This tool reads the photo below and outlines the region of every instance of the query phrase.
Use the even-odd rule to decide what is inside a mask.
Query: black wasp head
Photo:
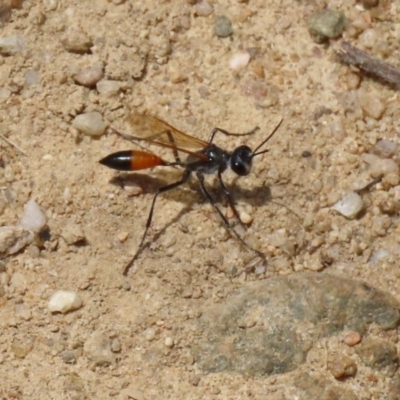
[[[230,162],[231,169],[239,176],[245,176],[249,174],[251,170],[252,166],[253,151],[247,146],[243,145],[235,149],[232,154]]]
[[[232,170],[239,176],[245,176],[249,174],[251,170],[252,166],[252,160],[255,156],[263,154],[269,151],[268,149],[260,151],[259,150],[276,132],[282,123],[283,120],[281,120],[270,135],[253,151],[249,147],[244,145],[237,148],[233,151],[230,161],[230,165]]]

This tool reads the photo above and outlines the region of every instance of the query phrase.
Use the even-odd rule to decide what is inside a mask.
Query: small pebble
[[[11,277],[9,284],[9,291],[15,293],[24,293],[26,289],[27,285],[26,277],[21,273],[19,272],[15,272]]]
[[[3,25],[7,22],[8,22],[11,17],[11,9],[9,5],[3,2],[0,5],[0,24]]]
[[[81,298],[78,293],[70,291],[65,291],[61,290],[54,293],[51,297],[48,304],[48,309],[53,313],[57,312],[64,313],[79,309],[83,303]]]
[[[8,36],[10,37],[5,37],[0,39],[0,54],[3,56],[9,56],[23,51],[26,49],[26,45],[25,41],[22,37],[18,36]]]
[[[250,54],[247,52],[241,52],[233,55],[230,60],[229,63],[230,68],[236,71],[238,71],[246,67],[248,64],[250,60]]]
[[[233,210],[229,205],[226,209],[226,215],[227,219],[230,219],[234,217],[235,215]]]
[[[254,274],[257,276],[263,275],[266,271],[266,266],[264,265],[260,265],[262,266],[257,266],[254,271]]]
[[[209,2],[205,0],[201,0],[195,5],[196,13],[199,16],[205,17],[211,14],[214,10],[214,9],[213,5]]]
[[[342,32],[346,26],[346,19],[344,13],[340,11],[336,11],[328,9],[323,11],[313,14],[308,17],[307,23],[309,32],[317,43],[321,43],[329,39],[337,38]]]
[[[91,336],[84,344],[84,352],[86,356],[98,366],[106,366],[115,363],[115,356],[112,351],[111,347],[111,343],[110,339],[100,332],[94,332]]]
[[[148,397],[144,395],[142,390],[136,387],[129,386],[128,388],[123,389],[120,393],[123,399],[136,400],[146,400],[147,398]]]
[[[11,91],[7,88],[0,88],[0,102],[2,102],[8,99],[11,95]]]
[[[170,337],[166,337],[164,343],[166,347],[171,348],[174,346],[174,343],[172,338]]]
[[[133,184],[125,185],[124,188],[123,188],[127,195],[130,197],[136,196],[143,193],[143,188],[136,183],[131,183]]]
[[[377,40],[379,39],[379,35],[376,29],[365,29],[358,37],[358,44],[361,48],[372,49],[373,49],[376,44]]]
[[[14,339],[13,343],[11,345],[11,350],[15,357],[22,359],[26,357],[31,351],[33,347],[32,341],[28,339],[23,341],[24,340],[18,339]]]
[[[61,233],[61,236],[65,241],[68,245],[72,245],[81,244],[86,242],[86,238],[82,228],[79,224],[74,223],[70,225],[66,225],[63,229]]]
[[[172,48],[171,43],[169,39],[165,37],[163,37],[157,44],[157,48],[155,52],[155,54],[157,58],[161,58],[166,57],[171,54],[172,50]]]
[[[111,344],[111,348],[112,352],[117,353],[121,352],[122,349],[121,342],[116,338],[112,340]]]
[[[25,74],[25,81],[24,86],[25,88],[29,88],[36,85],[40,84],[40,75],[38,71],[32,70],[28,70]]]
[[[65,364],[75,364],[77,360],[76,357],[75,353],[72,351],[65,350],[60,353],[60,356],[62,360]]]
[[[81,85],[89,88],[93,87],[104,77],[104,73],[103,68],[102,66],[97,65],[95,66],[89,67],[81,69],[74,77],[75,82]]]
[[[268,86],[263,82],[258,81],[260,80],[247,80],[242,84],[241,88],[242,92],[244,95],[253,97],[256,101],[260,101],[265,99],[268,94]]]
[[[339,122],[336,122],[329,125],[330,132],[335,139],[339,142],[341,142],[344,138],[345,140],[346,134],[343,125]]]
[[[341,354],[335,354],[328,362],[328,369],[331,373],[336,379],[341,379],[355,375],[357,371],[357,367],[355,361],[349,357]]]
[[[265,73],[263,65],[261,62],[256,60],[253,64],[251,69],[254,74],[259,78],[264,79],[265,77]]]
[[[75,117],[73,121],[73,127],[77,129],[83,133],[92,136],[101,136],[105,131],[107,126],[102,119],[102,115],[98,112],[90,112],[82,114]]]
[[[400,169],[396,162],[392,159],[382,159],[378,158],[371,164],[370,165],[370,173],[372,177],[377,177],[383,174],[384,175],[394,174],[399,175],[400,171]]]
[[[267,240],[268,244],[275,247],[279,247],[283,246],[286,242],[287,238],[287,233],[285,229],[280,229],[268,235]]]
[[[362,337],[361,336],[358,332],[354,331],[350,331],[352,332],[348,332],[344,338],[344,343],[349,346],[352,347],[361,342]]]
[[[47,219],[45,214],[40,207],[35,201],[31,199],[25,204],[24,209],[24,213],[21,219],[20,224],[24,229],[29,230],[33,232],[38,232],[42,230],[45,226],[47,222]]]
[[[117,94],[121,88],[121,86],[120,82],[112,80],[101,80],[96,84],[96,88],[100,95],[102,95],[106,97],[111,97]]]
[[[358,98],[359,104],[365,116],[367,116],[377,120],[381,119],[386,108],[386,107],[382,100],[376,95],[371,94],[361,90],[358,94]]]
[[[168,68],[168,74],[171,82],[175,84],[178,83],[185,81],[187,79],[187,75],[183,72],[180,64],[172,62],[170,62]]]
[[[81,31],[71,31],[67,33],[66,37],[61,40],[63,47],[69,52],[81,54],[89,52],[93,44],[92,40],[89,38],[87,34]]]
[[[19,251],[26,246],[32,243],[34,239],[34,234],[30,231],[26,230],[21,227],[17,226],[4,226],[0,228],[0,256],[3,257],[7,255],[13,254]]]
[[[155,339],[156,333],[154,329],[152,328],[148,328],[145,332],[145,338],[147,341],[151,341]]]
[[[398,153],[398,144],[388,140],[380,140],[371,148],[371,152],[381,158],[391,158],[396,154]]]
[[[378,6],[379,2],[379,0],[361,0],[361,2],[364,8],[367,9],[369,9]]]
[[[390,251],[387,249],[378,249],[373,253],[368,261],[369,266],[370,265],[374,265],[380,263],[384,260],[390,255]]]
[[[117,237],[120,242],[122,243],[126,241],[129,235],[129,232],[123,231],[125,232],[122,232],[118,233]]]
[[[239,216],[241,221],[244,225],[250,225],[253,221],[253,220],[252,216],[248,213],[244,211],[242,211]]]
[[[233,33],[232,24],[230,20],[225,16],[221,15],[220,15],[215,18],[214,23],[214,29],[215,33],[218,37],[225,38],[229,36]]]
[[[363,200],[357,193],[353,192],[347,192],[336,204],[332,206],[332,209],[337,211],[348,219],[352,219],[356,217],[363,209],[365,205]]]

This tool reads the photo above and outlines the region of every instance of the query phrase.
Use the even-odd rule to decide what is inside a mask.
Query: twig
[[[0,138],[4,140],[8,145],[9,143],[9,145],[14,147],[24,155],[26,156],[28,154],[17,145],[8,139],[4,136],[0,134]]]
[[[400,85],[400,70],[382,60],[367,53],[350,44],[349,42],[343,41],[341,43],[341,47],[336,50],[337,54],[341,61],[351,65],[355,65],[361,69],[380,78],[387,82],[397,85]]]

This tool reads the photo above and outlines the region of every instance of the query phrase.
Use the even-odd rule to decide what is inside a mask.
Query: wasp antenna
[[[281,125],[283,121],[283,117],[278,124],[274,129],[270,135],[255,149],[252,155],[252,157],[265,153],[269,151],[269,149],[264,150],[259,152],[257,152],[264,144],[268,142],[277,131]]]

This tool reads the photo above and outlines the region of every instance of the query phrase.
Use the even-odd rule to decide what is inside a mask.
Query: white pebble
[[[22,51],[25,50],[26,46],[25,40],[22,37],[18,36],[8,36],[10,37],[5,37],[0,39],[0,54],[4,56],[5,55],[12,55]]]
[[[266,267],[265,265],[261,265],[256,267],[254,272],[256,276],[259,276],[265,273],[266,271]]]
[[[99,93],[104,96],[109,97],[116,95],[119,91],[121,87],[121,86],[120,82],[112,80],[100,80],[96,85],[96,87]]]
[[[241,52],[233,55],[230,60],[229,63],[230,68],[236,71],[238,71],[246,67],[250,60],[250,54],[246,52]]]
[[[21,219],[20,224],[24,229],[29,230],[33,232],[38,232],[46,225],[47,221],[46,215],[40,207],[35,201],[31,199],[25,205],[24,209],[24,213]]]
[[[173,347],[174,343],[172,338],[170,337],[166,337],[164,343],[166,347],[171,348]]]
[[[65,291],[61,290],[54,293],[51,297],[49,301],[48,306],[49,310],[53,313],[55,312],[66,313],[70,311],[76,310],[80,308],[83,303],[81,298],[78,293],[70,291]]]
[[[347,192],[336,204],[332,206],[333,210],[337,211],[344,216],[349,219],[355,218],[364,207],[364,202],[362,198],[358,194],[354,192]]]
[[[101,136],[105,131],[107,125],[103,122],[102,115],[98,112],[89,112],[76,116],[73,122],[73,127],[77,129],[83,133],[92,136]]]
[[[244,225],[249,225],[251,224],[253,220],[252,216],[248,213],[244,211],[240,212],[240,219]]]
[[[152,328],[148,328],[145,332],[145,337],[147,341],[151,341],[155,339],[156,333],[154,329]]]
[[[202,0],[202,1],[196,3],[195,7],[196,9],[196,13],[197,15],[205,17],[209,15],[214,11],[214,7],[213,4],[212,4],[206,0]]]

